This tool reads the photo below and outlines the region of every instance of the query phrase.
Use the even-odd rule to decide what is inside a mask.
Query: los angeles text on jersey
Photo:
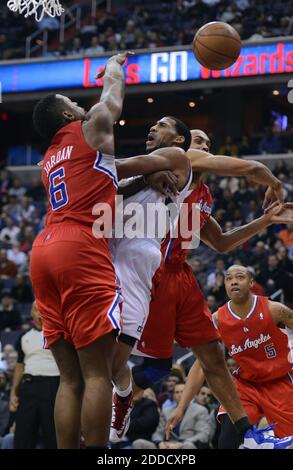
[[[73,146],[66,146],[56,153],[56,155],[53,155],[49,158],[44,167],[44,170],[48,177],[52,168],[57,164],[62,161],[70,159],[73,148]]]
[[[270,333],[266,335],[262,334],[257,339],[251,340],[247,338],[243,346],[239,345],[232,345],[231,349],[229,353],[230,355],[234,355],[244,351],[251,348],[258,349],[259,345],[260,345],[266,342],[271,339]]]
[[[178,464],[180,465],[185,464],[195,464],[196,460],[195,455],[189,454],[181,454],[177,455],[173,454],[166,455],[158,454],[150,454],[143,454],[138,456],[137,453],[134,457],[118,456],[110,456],[106,454],[103,456],[97,458],[97,464],[112,465],[119,465],[123,467],[128,468],[132,464],[138,463],[147,465]]]

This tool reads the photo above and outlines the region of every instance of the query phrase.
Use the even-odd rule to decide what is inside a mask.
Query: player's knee
[[[172,358],[164,359],[144,358],[143,363],[132,368],[132,374],[133,380],[136,386],[144,390],[154,385],[159,382],[165,377],[169,374],[172,366]]]

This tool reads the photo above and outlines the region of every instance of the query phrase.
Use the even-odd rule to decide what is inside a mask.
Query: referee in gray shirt
[[[32,306],[32,317],[34,321],[34,327],[20,337],[16,346],[18,353],[18,361],[14,372],[13,383],[10,396],[10,412],[16,412],[16,424],[14,442],[14,449],[34,449],[39,441],[39,436],[41,436],[41,442],[47,450],[57,448],[54,420],[54,408],[56,395],[59,384],[59,372],[56,363],[50,350],[43,349],[42,320],[34,302]]]

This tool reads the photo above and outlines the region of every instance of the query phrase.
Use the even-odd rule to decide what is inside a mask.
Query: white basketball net
[[[25,18],[34,14],[36,21],[41,21],[46,14],[52,17],[59,16],[65,11],[61,4],[59,0],[9,0],[7,3],[8,8],[12,11],[24,14]]]

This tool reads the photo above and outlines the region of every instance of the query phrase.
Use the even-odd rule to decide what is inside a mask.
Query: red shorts
[[[150,304],[149,316],[140,341],[137,347],[139,351],[150,356],[161,358],[167,358],[173,355],[173,344],[175,339],[178,344],[183,347],[191,347],[221,339],[212,321],[211,313],[193,273],[192,268],[186,263],[179,265],[166,264],[155,277],[154,282],[158,276],[159,282],[155,292],[155,298]]]
[[[269,424],[276,423],[275,435],[280,438],[293,435],[293,380],[292,375],[288,374],[278,379],[262,383],[250,382],[234,377],[234,382],[237,388],[240,398],[248,417],[252,424],[257,424],[263,416],[266,418]],[[226,413],[225,409],[221,406],[218,413],[218,416]]]
[[[109,250],[107,240],[94,238],[90,228],[69,224],[51,226],[40,233],[33,244],[30,267],[30,272],[36,300],[37,306],[41,314],[46,347],[48,348],[59,339],[63,338],[71,342],[77,350],[112,331],[120,329],[120,314],[119,303],[120,299],[116,277]]]

